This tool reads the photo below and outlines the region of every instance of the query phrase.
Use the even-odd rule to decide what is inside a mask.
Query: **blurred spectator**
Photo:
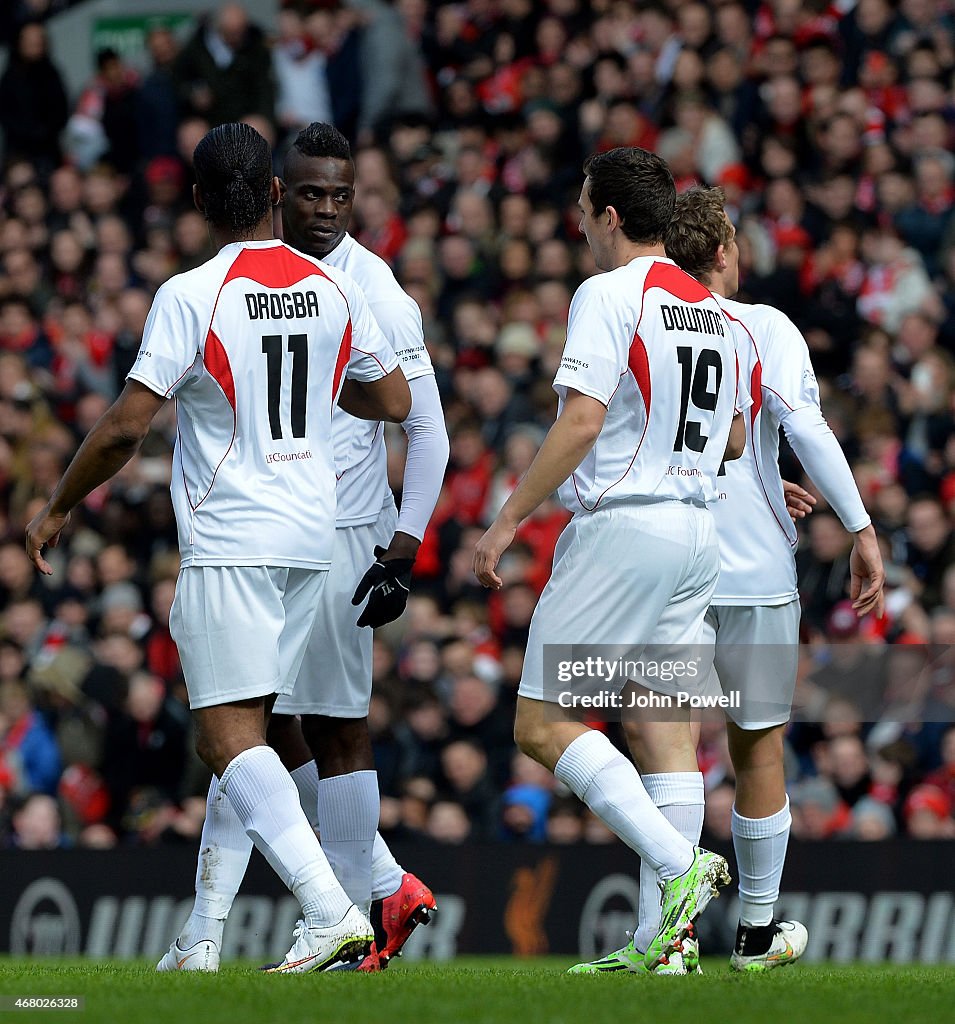
[[[33,162],[42,173],[53,169],[60,157],[59,135],[68,120],[68,102],[59,72],[48,54],[47,37],[44,28],[36,22],[28,22],[20,28],[11,50],[7,66],[0,80],[0,125],[3,129],[6,161],[24,157]]]
[[[333,123],[334,117],[326,72],[327,58],[307,29],[304,18],[295,9],[286,9],[279,13],[278,36],[272,47],[272,61],[277,90],[276,105],[276,116],[279,126],[286,131],[298,130],[314,121]],[[316,12],[312,19],[331,19],[327,12]]]
[[[952,817],[953,806],[945,792],[933,785],[922,785],[914,788],[906,800],[904,810],[907,833],[913,837],[923,839],[955,838],[955,821]]]
[[[884,804],[870,797],[863,797],[853,808],[849,834],[852,838],[864,841],[879,841],[895,835],[896,829],[895,819],[890,808]]]
[[[159,156],[174,156],[176,152],[176,138],[179,119],[179,107],[175,64],[178,54],[178,42],[170,29],[160,24],[148,30],[146,43],[153,67],[143,78],[136,96],[137,109],[135,115],[139,158],[143,163]]]
[[[117,52],[107,47],[96,54],[97,74],[80,96],[70,125],[71,143],[70,154],[81,167],[90,168],[100,157],[105,157],[114,168],[128,174],[137,162],[139,151],[137,94],[139,87],[139,75],[125,65]]]
[[[168,700],[161,680],[144,672],[135,671],[130,677],[124,709],[111,718],[107,730],[103,774],[110,792],[113,819],[120,818],[132,795],[139,801],[139,814],[145,814],[179,799],[184,775],[188,720],[183,707]],[[130,829],[130,823],[120,821],[125,828]]]
[[[437,801],[431,809],[427,819],[426,834],[431,838],[439,842],[451,844],[460,844],[472,837],[472,828],[467,811],[458,803],[451,801]]]
[[[832,783],[822,778],[812,778],[801,782],[791,789],[790,794],[793,821],[792,832],[795,837],[801,839],[828,839],[845,833],[851,822],[850,810],[840,800],[838,792]]]
[[[247,13],[240,3],[224,3],[213,17],[204,18],[177,58],[174,72],[180,86],[180,99],[187,113],[203,118],[213,127],[226,122],[237,122],[250,115],[258,115],[270,121],[274,118],[274,89],[270,54],[262,30],[249,22]]]
[[[54,794],[61,771],[60,754],[54,737],[34,707],[27,686],[19,680],[9,679],[0,684],[0,789],[20,795],[35,793]]]
[[[62,831],[60,813],[56,801],[50,796],[38,793],[26,797],[12,813],[12,833],[10,845],[19,849],[35,851],[64,848],[70,845]]]

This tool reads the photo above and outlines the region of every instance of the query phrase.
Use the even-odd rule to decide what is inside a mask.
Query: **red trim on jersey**
[[[193,367],[195,364],[195,356],[192,363],[182,373],[165,392],[165,397],[169,398],[173,390],[185,377]],[[198,348],[196,353],[198,356]]]
[[[349,315],[342,337],[334,371],[331,401],[334,406],[338,396],[343,374],[351,356],[352,322]]]
[[[763,384],[762,386],[776,395],[779,399],[790,411],[794,411],[793,407],[787,402],[783,399],[781,395],[773,389],[767,385]]]
[[[206,369],[217,382],[235,414],[236,404],[235,385],[230,363],[227,353],[218,336],[210,329],[207,336],[204,354],[204,364]]]
[[[375,354],[361,349],[356,346],[352,346],[352,351],[359,352],[364,355],[369,356],[378,364],[382,371],[383,375],[387,375],[388,371],[386,371],[384,366]]]
[[[644,401],[647,419],[649,420],[651,400],[651,382],[648,355],[645,345],[639,334],[635,333],[628,354],[628,367],[633,375],[638,388]]]
[[[651,288],[658,287],[684,302],[696,303],[713,298],[712,293],[701,284],[678,267],[670,263],[654,262],[646,276],[644,286],[644,293]]]
[[[273,247],[263,248],[243,248],[232,264],[223,282],[223,287],[231,281],[240,278],[246,278],[267,288],[274,289],[286,289],[311,276],[318,276],[330,280],[318,265],[284,245],[284,243]]]
[[[750,411],[750,418],[751,428],[754,428],[756,419],[759,414],[762,405],[761,388],[761,375],[762,369],[761,364],[757,358],[752,372],[750,386],[750,392],[752,399],[752,405]]]
[[[651,393],[651,385],[648,354],[642,338],[635,331],[628,355],[628,366],[645,405],[645,425],[634,454],[624,474],[601,493],[592,507],[588,508],[581,498],[577,484],[575,471],[572,478],[579,503],[587,511],[594,511],[608,492],[628,475],[638,456],[647,433],[649,424]]]

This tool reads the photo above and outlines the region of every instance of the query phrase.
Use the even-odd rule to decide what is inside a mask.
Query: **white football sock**
[[[392,895],[399,889],[405,870],[395,859],[388,845],[376,830],[372,853],[371,900],[379,900]],[[311,760],[290,773],[299,791],[302,806],[313,827],[321,833],[317,805],[319,777],[315,761]]]
[[[352,902],[343,891],[300,805],[298,791],[275,751],[266,746],[256,746],[245,750],[235,757],[222,773],[220,784],[252,840],[302,906],[306,925],[312,927],[332,925],[341,920]]]
[[[375,771],[365,770],[319,780],[317,804],[322,847],[335,874],[351,901],[367,916],[370,907],[372,887],[372,852],[379,820],[380,806],[377,775]]]
[[[664,816],[693,847],[698,846],[701,834],[704,812],[704,780],[701,772],[673,772],[641,775],[648,794]],[[659,928],[661,905],[657,874],[646,861],[641,861],[638,923],[633,939],[636,948],[645,952]]]
[[[569,744],[555,766],[554,775],[566,785],[620,838],[650,864],[663,880],[674,878],[688,870],[694,859],[693,847],[669,823],[650,798],[634,765],[615,748],[605,736],[594,730],[589,730]]]
[[[372,881],[371,896],[373,901],[383,899],[394,894],[401,886],[404,870],[395,859],[388,845],[378,832],[376,832],[373,848],[372,861]]]
[[[246,871],[253,845],[229,800],[221,789],[218,778],[213,774],[208,791],[206,815],[202,831],[195,884],[195,905],[179,936],[179,948],[186,948],[203,939],[211,939],[221,948],[223,928]]]
[[[743,924],[753,927],[769,925],[772,920],[775,904],[778,899],[791,824],[789,800],[787,796],[785,806],[771,816],[755,819],[740,816],[733,807],[731,826],[739,876],[740,920]]]
[[[319,777],[315,760],[313,759],[290,772],[291,777],[298,790],[302,808],[313,829],[319,830],[318,819],[318,791]]]

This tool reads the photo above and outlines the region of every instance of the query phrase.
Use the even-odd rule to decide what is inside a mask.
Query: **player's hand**
[[[853,606],[859,616],[874,612],[880,620],[884,613],[884,592],[885,574],[880,550],[874,528],[870,525],[854,535],[854,541],[850,559],[851,582],[850,593]]]
[[[42,556],[42,549],[45,544],[52,548],[58,545],[62,529],[69,523],[70,513],[56,514],[50,512],[49,505],[46,505],[26,527],[26,551],[31,561],[40,572],[46,575],[52,575],[53,569]]]
[[[783,480],[783,487],[787,510],[791,518],[795,521],[802,519],[813,511],[813,507],[817,502],[817,498],[796,483]]]
[[[368,602],[357,622],[358,627],[369,626],[375,628],[397,619],[405,610],[410,590],[411,576],[414,559],[397,558],[382,560],[387,550],[376,545],[373,552],[377,560],[367,571],[359,582],[351,603],[357,607],[368,595]]]
[[[503,581],[494,571],[501,557],[512,542],[516,531],[516,527],[503,522],[498,517],[476,545],[472,563],[473,572],[484,587],[499,590],[503,585]]]

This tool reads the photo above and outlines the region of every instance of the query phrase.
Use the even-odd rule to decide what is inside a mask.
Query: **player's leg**
[[[193,908],[174,943],[157,966],[158,970],[186,969],[208,971],[217,970],[224,926],[247,868],[253,845],[229,800],[219,786],[219,779],[213,774],[209,787],[205,820],[203,824],[195,882],[195,899]]]
[[[698,768],[694,738],[698,736],[698,727],[693,727],[686,709],[685,720],[677,722],[626,720],[625,731],[629,747],[647,792],[666,819],[694,846],[699,844],[702,828],[704,797],[703,777]],[[633,937],[634,948],[645,951],[658,930],[660,914],[659,880],[648,863],[641,862],[638,924]]]
[[[286,718],[272,717],[277,724],[275,741],[306,802],[311,802],[313,820],[320,831],[322,844],[341,883],[357,905],[370,909],[376,933],[376,952],[367,966],[384,965],[398,953],[417,924],[426,923],[436,907],[431,890],[399,866],[378,832],[379,798],[367,720],[372,683],[372,629],[356,627],[359,613],[350,600],[376,545],[387,545],[394,533],[398,516],[393,503],[385,507],[375,523],[336,530],[334,558],[297,681],[290,695],[279,697],[275,710],[283,716],[301,715],[303,731],[301,736],[281,724]]]
[[[703,910],[725,875],[724,859],[697,849],[678,833],[655,806],[632,762],[618,751],[603,734],[585,727],[570,711],[560,708],[560,684],[545,677],[545,644],[580,645],[619,644],[621,639],[652,637],[659,618],[686,575],[686,567],[700,544],[697,510],[674,505],[613,508],[569,524],[559,542],[551,578],[532,619],[515,723],[515,737],[520,749],[550,769],[668,884],[679,877],[683,880],[673,890],[682,893],[682,908],[668,920],[666,934],[655,953],[653,968],[682,942],[693,918]],[[710,592],[716,578],[715,533],[709,550],[709,533],[705,529]],[[608,570],[626,585],[608,588]],[[653,564],[648,566],[648,552],[652,552]]]
[[[655,709],[625,716],[624,729],[630,751],[640,771],[646,789],[667,820],[694,846],[699,845],[702,829],[705,796],[703,776],[699,770],[696,752],[699,738],[699,722],[692,719],[689,709],[674,708],[664,712]],[[660,882],[647,862],[641,862],[638,921],[633,937],[633,946],[645,952],[658,930],[660,917]],[[702,647],[712,646],[715,638],[714,623],[707,612],[701,643]],[[685,966],[691,972],[698,970],[698,951],[691,940],[686,949]],[[664,615],[674,619],[672,606]]]
[[[774,916],[787,849],[791,819],[785,785],[783,740],[794,690],[798,656],[799,602],[776,607],[744,607],[719,609],[724,624],[717,656],[723,691],[738,690],[740,707],[731,711],[734,719],[727,722],[729,748],[736,775],[736,795],[731,827],[739,874],[740,918],[731,964],[735,970],[760,971],[795,962],[807,946],[808,933],[800,922],[777,921]]]
[[[366,717],[350,719],[308,714],[302,716],[302,734],[314,756],[317,770],[317,813],[323,848],[341,884],[352,900],[367,914],[370,909],[372,881],[372,855],[379,815],[379,793]]]
[[[314,758],[304,737],[300,720],[296,716],[277,713],[273,710],[268,722],[266,735],[268,744],[274,749],[289,772],[298,790],[302,808],[313,828],[319,831],[317,808],[318,788],[318,775]]]
[[[704,806],[704,788],[696,754],[700,726],[687,707],[632,709],[623,715],[624,730],[630,750],[647,791],[668,822],[695,848],[700,842]],[[646,682],[656,692],[674,697],[679,689],[698,690],[692,679],[708,676],[713,635],[706,629],[704,618],[715,580],[713,568],[716,557],[708,544],[701,544],[701,557],[691,561],[656,622],[652,643],[643,651],[643,660],[658,664],[697,663],[697,676],[669,682],[648,675]],[[646,859],[641,861],[638,919],[628,945],[589,965],[579,965],[579,970],[609,970],[621,963],[630,963],[649,951],[659,933],[661,918],[661,894],[666,882]],[[658,968],[658,973],[697,973],[700,969],[695,930],[691,930],[683,942],[681,950]],[[709,532],[706,515],[693,528],[701,528],[704,541]],[[706,662],[704,675],[700,675],[699,658]],[[652,692],[639,686],[638,692],[644,696]],[[693,509],[685,513],[694,519]]]
[[[182,571],[170,620],[180,651],[197,729],[197,753],[219,779],[219,784],[245,830],[302,905],[305,928],[280,969],[299,971],[317,969],[338,958],[361,954],[370,939],[369,926],[341,889],[299,804],[298,793],[287,771],[265,741],[265,694],[286,689],[300,661],[324,579],[322,572],[258,567],[218,567]]]
[[[379,815],[379,794],[365,718],[370,700],[372,629],[357,629],[358,612],[350,600],[376,543],[381,540],[376,524],[336,529],[332,566],[314,620],[301,667],[291,692],[276,702],[276,714],[301,716],[304,742],[309,758],[294,767],[305,800],[311,799],[314,784],[314,803],[309,815],[320,829],[322,846],[346,892],[366,914],[370,903],[372,853]],[[300,748],[292,752],[298,760],[306,753]]]
[[[382,836],[376,830],[373,842],[371,872],[371,902],[370,917],[376,936],[374,956],[361,968],[386,967],[393,957],[399,955],[406,941],[418,924],[427,924],[438,908],[432,892],[426,884],[399,864]],[[322,835],[323,848],[327,845],[318,812],[319,773],[310,748],[305,741],[299,721],[296,717],[272,714],[267,734],[269,742],[279,754],[299,789],[303,806],[313,817],[313,823]],[[337,750],[329,754],[340,769],[353,765],[355,771],[362,771],[370,754],[370,743],[362,737],[357,737],[355,759],[350,759],[348,750],[337,744]],[[361,725],[367,737],[367,720],[328,719],[321,716],[304,716],[325,723],[340,722],[353,732]],[[316,738],[316,749],[327,749],[320,738]],[[337,872],[336,864],[330,855],[330,861]],[[367,751],[362,760],[361,748]],[[340,874],[339,879],[349,890]]]

